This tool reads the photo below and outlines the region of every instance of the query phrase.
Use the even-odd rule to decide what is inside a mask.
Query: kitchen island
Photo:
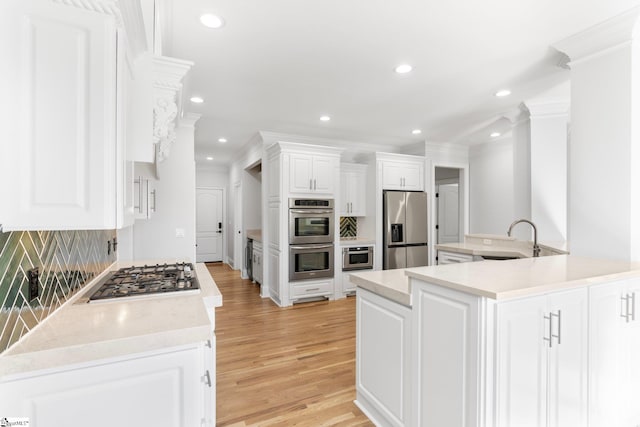
[[[222,306],[222,296],[204,264],[195,264],[195,271],[200,287],[199,291],[177,292],[104,302],[86,303],[88,296],[106,275],[119,268],[132,265],[126,262],[116,264],[93,280],[63,306],[12,347],[0,355],[0,412],[2,416],[27,417],[37,426],[113,426],[115,416],[118,425],[147,425],[162,426],[191,425],[215,426],[215,308]]]
[[[640,357],[640,316],[636,315],[636,301],[640,296],[640,265],[636,264],[564,255],[414,268],[404,270],[353,274],[351,280],[357,284],[357,338],[356,403],[378,425],[411,426],[535,426],[638,425],[640,419],[640,368],[636,362]],[[397,298],[400,289],[406,289],[402,298]]]

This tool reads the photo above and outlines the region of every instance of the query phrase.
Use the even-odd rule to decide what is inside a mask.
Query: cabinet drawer
[[[298,284],[292,284],[291,289],[291,298],[302,298],[310,296],[327,295],[333,293],[333,282],[331,279],[330,281],[312,282],[306,282]]]
[[[442,251],[438,251],[438,265],[450,264],[457,263],[469,262],[473,261],[473,256],[471,255]]]

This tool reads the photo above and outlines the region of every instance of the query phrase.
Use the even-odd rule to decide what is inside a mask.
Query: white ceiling
[[[549,45],[640,4],[640,0],[483,0],[169,0],[165,6],[169,23],[163,54],[195,62],[185,89],[186,97],[199,94],[206,102],[199,105],[187,103],[186,110],[203,114],[196,126],[196,161],[201,162],[207,156],[215,157],[214,163],[224,164],[260,130],[397,146],[412,145],[424,140],[470,144],[488,140],[490,131],[504,125],[503,115],[511,116],[522,102],[568,79],[570,73],[556,65],[564,59]],[[223,17],[227,25],[217,30],[205,28],[198,21],[202,12],[213,12]],[[415,69],[407,75],[395,74],[394,66],[409,62]],[[502,88],[512,89],[512,95],[501,99],[494,97],[494,92]],[[324,113],[333,119],[325,123],[318,119]],[[422,135],[414,136],[410,131],[416,128],[422,129]],[[221,136],[229,140],[225,145],[216,142]]]

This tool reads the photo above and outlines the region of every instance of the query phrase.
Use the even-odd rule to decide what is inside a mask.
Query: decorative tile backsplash
[[[103,271],[115,261],[116,257],[113,251],[107,256],[107,241],[115,237],[115,230],[92,230],[90,231],[36,231],[30,232],[20,231],[0,233],[0,353],[16,342],[25,334],[52,313],[95,276]],[[39,296],[29,303],[29,286],[27,272],[36,266],[39,272]]]
[[[353,238],[357,237],[357,217],[340,217],[340,238]]]

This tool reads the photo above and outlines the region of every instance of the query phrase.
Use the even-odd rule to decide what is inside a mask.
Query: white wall
[[[171,149],[170,156],[158,165],[159,180],[155,183],[157,196],[156,203],[157,209],[152,218],[136,222],[133,227],[133,257],[138,260],[175,258],[188,259],[195,263],[195,194],[194,125],[199,116],[193,115],[181,120],[181,126],[176,129],[176,140]],[[184,230],[184,237],[176,237],[176,229]]]
[[[211,166],[198,164],[196,166],[196,187],[207,187],[224,188],[228,190],[229,184],[229,169],[226,167]]]
[[[509,226],[514,220],[514,161],[513,138],[503,138],[503,139],[471,147],[470,153],[470,233],[497,234],[505,235]]]

